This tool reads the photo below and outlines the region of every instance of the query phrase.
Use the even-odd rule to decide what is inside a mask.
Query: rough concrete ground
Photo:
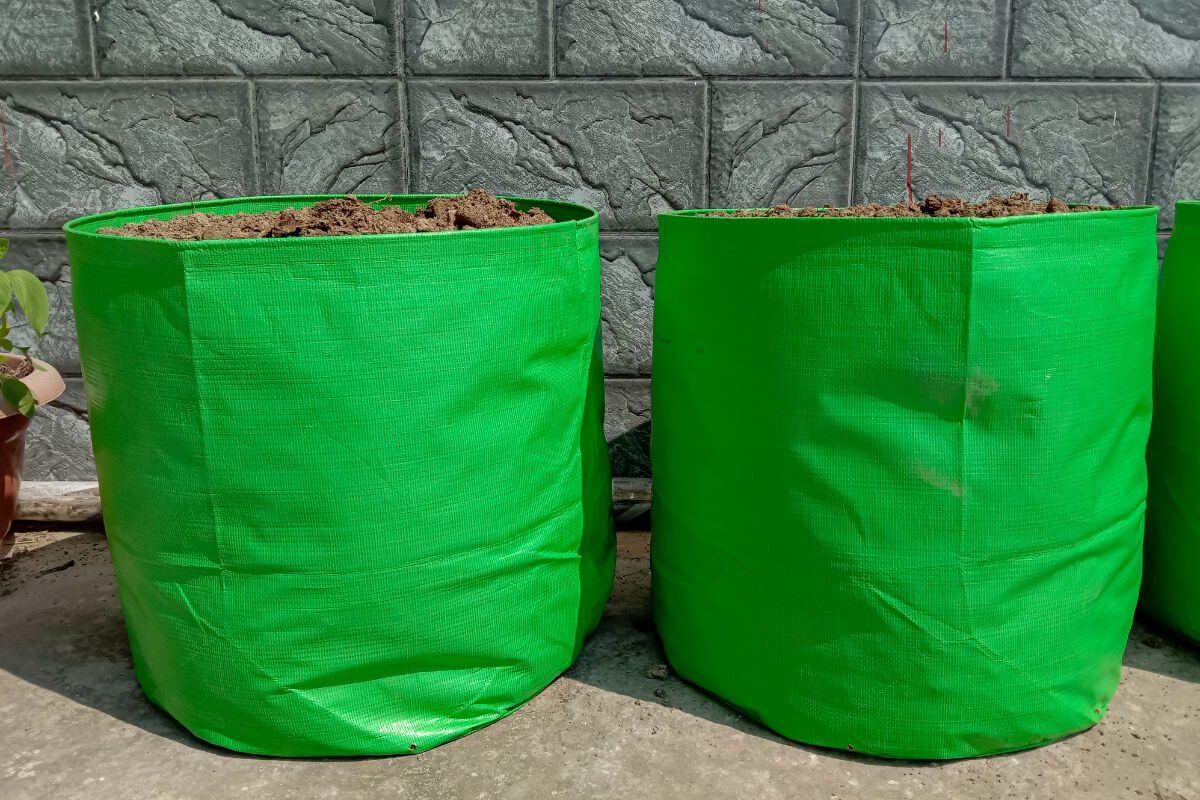
[[[1123,683],[1107,719],[1089,732],[1037,750],[1006,756],[944,763],[890,762],[788,743],[670,675],[665,681],[647,676],[663,660],[649,624],[648,534],[622,534],[618,582],[608,615],[575,667],[522,710],[493,726],[425,754],[399,758],[281,760],[237,755],[201,743],[146,701],[134,681],[105,542],[101,532],[20,532],[16,549],[0,567],[0,796],[8,800],[93,798],[348,798],[572,798],[636,800],[704,798],[1005,798],[1196,800],[1200,797],[1200,653],[1139,626],[1130,641]]]

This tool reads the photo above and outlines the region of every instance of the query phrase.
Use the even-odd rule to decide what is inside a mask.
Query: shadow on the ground
[[[920,761],[889,759],[803,744],[782,737],[701,689],[681,679],[670,670],[650,614],[607,616],[590,639],[580,658],[567,675],[583,683],[644,702],[675,708],[693,716],[766,740],[824,756],[858,763],[903,768],[949,764],[962,759],[943,761]],[[1124,660],[1125,666],[1152,672],[1190,683],[1200,683],[1200,654],[1183,642],[1169,640],[1140,624],[1135,624]],[[981,759],[1008,757],[1002,754]],[[1066,739],[1088,733],[1083,731]]]
[[[650,591],[649,534],[623,534],[620,540],[620,555],[613,596],[608,613],[568,675],[584,683],[645,702],[667,706],[753,736],[833,758],[896,767],[953,763],[945,761],[915,761],[887,759],[797,743],[778,735],[703,690],[682,680],[666,667],[667,661],[653,624]],[[1200,648],[1139,620],[1134,625],[1124,657],[1124,667],[1148,671],[1182,681],[1200,684]]]
[[[32,550],[18,548],[16,555],[0,564],[0,668],[23,680],[157,736],[199,750],[230,758],[259,758],[216,747],[196,737],[144,696],[135,677],[124,623],[116,593],[108,551],[102,531],[68,537]],[[569,674],[577,680],[647,702],[669,705],[696,716],[769,740],[837,757],[893,765],[913,763],[872,759],[795,744],[778,736],[671,674],[661,681],[647,676],[648,669],[665,663],[648,614],[648,537],[642,533],[638,539],[624,537],[616,593],[610,608],[619,614],[606,617]],[[342,761],[347,759],[304,759]]]
[[[110,559],[103,532],[97,531],[68,537],[29,551],[18,545],[0,571],[0,670],[158,736],[195,748],[222,755],[239,756],[196,738],[170,716],[146,699],[135,678],[126,631],[115,589]]]
[[[677,709],[685,713],[770,742],[836,759],[892,767],[934,766],[951,762],[888,759],[799,743],[782,737],[701,689],[683,680],[666,666],[666,659],[649,614],[631,616],[606,616],[585,647],[578,661],[566,674],[582,683],[643,702]]]
[[[93,532],[62,539],[0,561],[0,670],[153,734],[186,746],[229,758],[257,758],[216,747],[197,738],[146,699],[136,681],[103,533]],[[650,617],[648,534],[623,535],[616,589],[608,613],[568,675],[578,681],[646,703],[663,705],[761,739],[843,760],[901,768],[949,762],[892,760],[804,745],[787,740],[664,669],[666,661]],[[1200,683],[1200,651],[1141,623],[1136,624],[1125,657],[1125,666],[1153,672],[1191,683]],[[347,759],[305,759],[337,762]]]
[[[272,759],[221,748],[193,735],[173,717],[145,697],[136,678],[104,533],[99,530],[69,537],[29,551],[18,545],[0,565],[0,662],[0,670],[142,730],[193,749],[229,759]],[[378,760],[390,756],[292,758],[288,761],[335,762]]]
[[[731,728],[743,733],[800,750],[843,760],[896,767],[939,764],[948,762],[895,760],[802,744],[782,737],[703,690],[683,680],[670,670],[652,619],[650,584],[650,533],[628,532],[618,536],[618,559],[613,594],[599,628],[589,639],[579,659],[566,675],[580,682],[643,702],[674,708],[696,717]]]
[[[1200,645],[1185,639],[1177,633],[1164,629],[1139,615],[1134,625],[1124,658],[1125,666],[1151,672],[1189,683],[1200,684]]]

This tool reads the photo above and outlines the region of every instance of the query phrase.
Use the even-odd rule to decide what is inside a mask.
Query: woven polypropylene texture
[[[1200,201],[1178,203],[1175,227],[1164,261],[1160,292],[1155,361],[1155,413],[1149,451],[1150,484],[1144,578],[1140,605],[1153,619],[1200,643],[1200,403],[1200,358],[1197,347],[1200,342],[1200,221]]]
[[[543,226],[427,234],[184,242],[97,235],[98,228],[193,211],[252,212],[313,203],[322,197],[285,197],[189,204],[89,217],[67,225],[77,322],[106,527],[138,677],[147,695],[203,739],[235,750],[284,756],[390,754],[422,751],[504,717],[566,670],[597,623],[611,586],[615,547],[610,518],[611,485],[604,438],[597,216],[590,208],[533,200],[558,221]],[[422,207],[426,196],[399,196],[384,202]]]
[[[663,215],[656,292],[652,451],[655,475],[652,564],[656,620],[669,660],[680,674],[791,739],[884,756],[927,759],[974,756],[1031,747],[1089,727],[1101,718],[1116,687],[1138,591],[1146,488],[1145,449],[1150,423],[1156,268],[1155,209],[1000,219],[701,218],[694,212]]]

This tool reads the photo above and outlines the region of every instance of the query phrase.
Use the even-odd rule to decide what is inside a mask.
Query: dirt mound
[[[99,229],[102,234],[181,240],[244,239],[432,232],[513,227],[554,223],[554,219],[537,207],[521,212],[511,201],[495,197],[483,189],[474,189],[463,196],[431,199],[425,208],[412,212],[393,206],[374,207],[352,196],[322,201],[311,206],[273,211],[225,215],[200,213],[179,216],[168,220],[155,220]]]
[[[850,206],[845,208],[818,208],[814,207],[794,208],[785,204],[762,210],[749,209],[730,212],[713,212],[704,216],[751,217],[977,217],[984,218],[1065,213],[1086,211],[1111,210],[1117,207],[1094,205],[1070,206],[1062,200],[1053,197],[1045,201],[1030,200],[1028,193],[1015,193],[1008,197],[994,197],[980,203],[972,203],[956,198],[945,198],[935,194],[928,195],[921,203],[900,203],[892,205],[871,204]]]

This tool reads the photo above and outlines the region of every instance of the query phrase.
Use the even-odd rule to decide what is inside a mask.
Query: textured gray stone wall
[[[603,211],[604,333],[609,411],[607,423],[617,474],[647,476],[655,215],[670,208],[903,199],[907,136],[914,140],[914,190],[978,197],[1021,189],[1081,201],[1160,204],[1164,242],[1174,199],[1200,196],[1200,9],[1194,0],[943,0],[510,0],[504,4],[470,0],[0,0],[5,16],[0,32],[0,229],[14,240],[9,264],[34,268],[51,289],[54,323],[36,350],[70,375],[71,392],[36,421],[29,454],[29,477],[75,479],[92,473],[70,304],[70,276],[58,226],[75,215],[124,206],[257,193],[452,191],[479,185],[501,192],[548,195],[592,204]]]

